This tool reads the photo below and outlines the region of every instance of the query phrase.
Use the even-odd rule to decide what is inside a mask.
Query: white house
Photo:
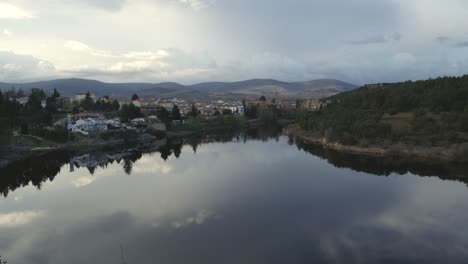
[[[131,103],[132,103],[136,106],[139,107],[143,106],[142,105],[139,99],[135,100],[132,100]]]
[[[245,111],[244,106],[237,106],[237,114],[242,116],[245,115]]]
[[[108,128],[113,129],[118,129],[122,127],[122,126],[121,122],[119,118],[117,118],[113,119],[107,120],[107,124]]]
[[[97,119],[91,118],[81,119],[77,120],[74,124],[71,123],[71,119],[69,116],[68,129],[70,131],[87,135],[91,132],[103,132],[107,131],[107,120],[103,118],[95,118]]]
[[[81,93],[76,95],[75,96],[75,100],[77,101],[81,101],[86,99],[86,93]],[[96,95],[94,93],[90,93],[90,98],[94,101],[96,101]]]
[[[174,106],[174,103],[168,102],[163,102],[158,104],[163,107],[169,111],[173,111],[172,110]]]
[[[136,118],[132,120],[131,119],[131,124],[135,126],[135,125],[139,125],[146,124],[146,120],[143,118]]]

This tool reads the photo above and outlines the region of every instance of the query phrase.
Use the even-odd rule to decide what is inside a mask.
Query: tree
[[[55,99],[59,98],[61,96],[59,92],[54,88],[54,89],[53,93],[51,97]]]
[[[266,102],[266,97],[262,95],[259,100],[263,102]]]
[[[119,110],[120,109],[120,105],[118,101],[116,100],[115,99],[112,103],[112,106],[113,110]]]
[[[254,119],[258,118],[258,110],[256,105],[252,105],[248,107],[245,110],[245,116],[250,119]]]
[[[30,112],[39,111],[37,110],[42,110],[42,106],[41,104],[42,100],[46,98],[46,96],[45,92],[41,89],[33,88],[31,91],[31,93],[28,101],[26,105],[26,106]]]
[[[16,89],[14,85],[9,89],[11,90],[6,91],[6,95],[10,98],[16,99],[17,95]]]
[[[42,89],[32,88],[28,101],[23,109],[16,101],[12,102],[17,105],[9,104],[8,112],[14,112],[19,113],[21,109],[21,117],[20,115],[22,121],[27,123],[30,128],[41,128],[46,125],[50,124],[52,120],[51,112],[44,110],[41,103],[47,96]],[[18,123],[18,117],[13,117],[11,118],[15,118],[15,123]]]
[[[198,110],[193,103],[192,106],[190,113],[188,114],[193,117],[197,117],[198,115]]]
[[[2,106],[5,118],[6,117],[9,126],[14,126],[17,122],[21,106],[16,100],[10,100],[10,99],[7,93],[4,98],[3,107]]]
[[[53,94],[49,97],[47,97],[46,101],[46,105],[45,110],[51,114],[56,113],[58,112],[57,99],[58,98],[60,97],[60,93],[54,88]]]
[[[25,122],[24,121],[21,125],[20,133],[24,135],[28,134],[29,133],[28,124]]]
[[[120,117],[122,121],[127,122],[130,120],[141,117],[142,115],[139,107],[135,106],[135,105],[131,103],[127,105],[123,105],[120,113]]]
[[[52,96],[53,97],[48,97],[46,101],[46,105],[45,110],[50,113],[56,113],[58,111],[56,102],[56,98]]]
[[[180,120],[182,119],[180,111],[177,105],[174,105],[173,109],[172,110],[172,119],[175,120]]]
[[[17,93],[17,98],[21,98],[26,96],[24,90],[20,88]]]
[[[1,90],[0,91],[0,104],[1,106],[4,102],[4,96]]]
[[[222,112],[223,115],[232,115],[233,113],[231,109],[223,109]]]
[[[159,107],[157,111],[156,110],[156,115],[158,118],[160,120],[166,123],[168,123],[170,120],[170,114],[167,110],[167,109],[163,107]]]
[[[132,101],[135,101],[139,100],[139,96],[137,94],[133,94],[131,98]]]
[[[88,111],[95,110],[95,106],[96,106],[94,101],[91,96],[90,92],[88,91],[86,94],[85,99],[81,102],[80,106],[84,109]]]

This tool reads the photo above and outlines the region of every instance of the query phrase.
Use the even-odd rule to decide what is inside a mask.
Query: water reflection
[[[5,168],[0,169],[1,178],[0,183],[0,193],[6,197],[9,192],[31,184],[40,189],[43,182],[52,181],[59,172],[64,164],[68,164],[72,173],[75,168],[86,167],[92,176],[97,168],[105,169],[110,164],[121,164],[123,171],[128,175],[132,174],[133,164],[143,157],[144,153],[160,153],[160,157],[165,161],[172,156],[180,158],[183,146],[190,146],[195,154],[199,145],[213,143],[241,142],[245,143],[249,140],[259,140],[263,142],[270,140],[279,141],[282,129],[276,126],[242,131],[219,131],[215,134],[211,134],[180,139],[164,140],[164,142],[156,142],[156,147],[152,146],[137,149],[132,148],[110,152],[94,152],[82,155],[78,155],[64,151],[59,151],[17,162]],[[389,158],[384,158],[355,155],[351,155],[330,150],[317,145],[311,144],[289,137],[288,144],[295,145],[298,149],[322,158],[338,168],[349,168],[358,172],[364,172],[380,176],[386,176],[396,173],[402,175],[409,173],[420,176],[434,176],[442,179],[458,181],[468,184],[468,164],[454,164],[426,162],[395,157]]]
[[[468,218],[468,192],[465,185],[452,181],[440,181],[437,177],[423,178],[404,172],[418,170],[411,167],[395,171],[406,175],[397,177],[390,165],[377,163],[376,168],[367,169],[359,158],[346,159],[333,153],[280,136],[278,131],[270,134],[265,131],[250,131],[243,133],[229,133],[171,141],[156,151],[152,146],[140,149],[129,149],[106,153],[92,153],[88,155],[63,153],[41,160],[49,171],[44,171],[39,167],[19,169],[11,172],[24,176],[18,184],[11,175],[5,176],[9,183],[2,186],[8,196],[0,200],[0,255],[4,256],[12,263],[121,263],[123,259],[128,263],[317,263],[462,263],[468,258],[468,232],[464,227]],[[374,177],[377,173],[389,177]]]
[[[318,145],[304,143],[303,141],[290,138],[288,142],[291,145],[295,144],[299,150],[303,150],[315,156],[321,157],[325,159],[331,164],[339,168],[349,168],[355,171],[368,173],[380,176],[388,176],[395,173],[402,175],[410,173],[419,176],[438,177],[442,179],[458,181],[468,184],[468,164],[458,163],[448,163],[432,161],[424,161],[399,157],[387,157],[385,158],[359,155],[352,155],[331,150]]]

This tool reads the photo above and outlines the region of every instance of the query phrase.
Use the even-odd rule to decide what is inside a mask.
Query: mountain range
[[[0,89],[4,91],[14,88],[27,91],[33,88],[40,88],[49,92],[56,88],[62,95],[69,96],[89,91],[99,96],[107,95],[116,98],[126,98],[135,92],[141,97],[172,97],[189,98],[211,96],[258,96],[262,95],[269,96],[292,97],[305,97],[328,96],[351,90],[357,88],[357,86],[342,81],[331,79],[323,79],[301,82],[286,82],[270,79],[255,79],[237,82],[208,82],[191,85],[184,85],[170,82],[160,83],[108,83],[95,80],[81,79],[72,78],[70,79],[60,79],[27,83],[0,83]]]

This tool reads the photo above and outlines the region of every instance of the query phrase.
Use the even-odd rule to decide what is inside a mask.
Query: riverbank
[[[272,124],[284,127],[292,123],[292,120],[281,119],[270,122],[258,119],[252,120],[244,120],[232,122],[232,121],[224,123],[203,123],[184,125],[174,128],[170,130],[166,131],[166,137],[170,139],[175,138],[187,137],[195,135],[200,134],[212,133],[218,131],[232,130],[253,129],[267,126]]]
[[[90,137],[75,135],[74,140],[63,143],[53,142],[39,137],[27,135],[16,135],[10,144],[0,146],[0,168],[5,167],[17,161],[39,156],[58,150],[63,150],[75,153],[80,153],[84,154],[90,152],[104,150],[109,150],[126,146],[135,147],[157,147],[157,139],[161,139],[160,135],[145,133],[128,133],[114,135],[108,134],[103,134]],[[281,126],[286,126],[292,122],[289,120],[279,120],[273,123],[260,120],[242,120],[242,122],[209,123],[194,125],[183,125],[166,131],[163,139],[167,139],[171,140],[176,139],[187,138],[192,136],[229,131],[254,129],[264,127],[273,124]]]
[[[370,156],[377,157],[383,157],[394,156],[405,157],[421,161],[456,162],[466,162],[468,157],[467,149],[468,143],[462,144],[458,144],[445,147],[433,147],[409,145],[401,143],[393,144],[387,147],[375,145],[371,146],[365,146],[345,145],[335,142],[331,142],[329,141],[319,133],[316,133],[302,129],[298,124],[291,124],[284,129],[284,134],[286,135],[295,137],[308,143],[319,145],[325,148],[344,153]]]
[[[1,146],[0,155],[0,168],[5,167],[17,161],[23,160],[28,158],[41,156],[54,151],[63,150],[78,153],[85,153],[91,151],[106,150],[121,147],[130,144],[135,147],[151,143],[157,140],[156,137],[146,133],[138,134],[128,142],[125,138],[111,139],[91,138],[81,137],[77,140],[64,143],[57,143],[38,137],[26,135],[16,136],[13,143],[11,144]]]

